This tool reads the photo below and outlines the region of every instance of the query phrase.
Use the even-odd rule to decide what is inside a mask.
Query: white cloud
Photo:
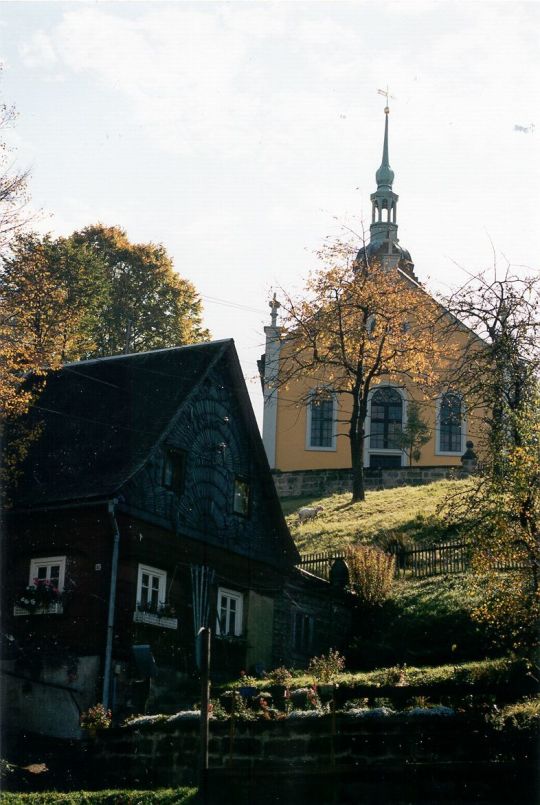
[[[26,67],[49,67],[57,62],[57,55],[51,37],[43,31],[39,30],[34,33],[30,38],[28,42],[21,44],[20,49],[21,58],[23,63]]]

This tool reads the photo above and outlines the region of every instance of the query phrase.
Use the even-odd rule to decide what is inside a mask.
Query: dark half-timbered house
[[[327,636],[338,607],[340,623],[345,609],[341,594],[330,589],[313,591],[295,566],[299,558],[281,511],[232,340],[78,362],[51,374],[26,420],[35,435],[11,501],[4,555],[4,601],[6,645],[2,662],[7,721],[38,732],[76,737],[80,710],[100,700],[120,713],[179,709],[195,670],[195,636],[201,624],[213,629],[212,673],[230,677],[244,668],[259,671],[283,662],[305,662],[311,651],[337,643]],[[325,629],[313,631],[318,616]]]
[[[4,647],[2,662],[5,721],[31,731],[76,738],[80,711],[101,700],[116,713],[176,711],[192,693],[189,682],[195,675],[195,635],[202,624],[213,629],[212,674],[230,678],[243,669],[257,672],[284,662],[302,664],[317,650],[337,644],[330,626],[346,612],[341,594],[294,568],[299,557],[284,520],[233,342],[226,341],[78,362],[51,373],[25,421],[34,438],[11,500],[4,543]]]

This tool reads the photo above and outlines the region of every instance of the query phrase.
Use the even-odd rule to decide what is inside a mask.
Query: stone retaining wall
[[[282,498],[299,497],[320,497],[331,494],[352,491],[352,469],[326,469],[324,470],[302,470],[286,472],[273,471],[274,481],[278,494]],[[409,485],[413,486],[422,485],[446,479],[462,478],[468,475],[460,466],[433,466],[429,467],[405,467],[393,469],[364,469],[365,488],[369,490],[392,488]]]
[[[281,721],[231,722],[210,721],[210,769],[230,769],[259,771],[278,770],[310,771],[335,765],[363,768],[386,764],[483,761],[511,759],[526,756],[533,746],[530,735],[521,735],[522,748],[513,737],[510,746],[506,735],[493,731],[482,721],[463,716],[345,715],[309,715]],[[104,786],[138,787],[190,785],[197,781],[199,737],[199,721],[183,719],[154,725],[107,730],[89,747],[88,760]]]

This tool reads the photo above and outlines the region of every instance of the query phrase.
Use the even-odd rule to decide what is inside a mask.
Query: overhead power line
[[[236,309],[257,313],[262,315],[266,315],[266,311],[231,301],[211,296],[201,295],[201,298],[213,304],[229,307]]]

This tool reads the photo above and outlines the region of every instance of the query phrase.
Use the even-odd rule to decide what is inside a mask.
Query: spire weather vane
[[[389,100],[390,98],[394,100],[395,98],[396,97],[389,94],[389,88],[387,84],[386,89],[378,89],[377,92],[380,95],[386,98],[385,114],[389,114]]]

